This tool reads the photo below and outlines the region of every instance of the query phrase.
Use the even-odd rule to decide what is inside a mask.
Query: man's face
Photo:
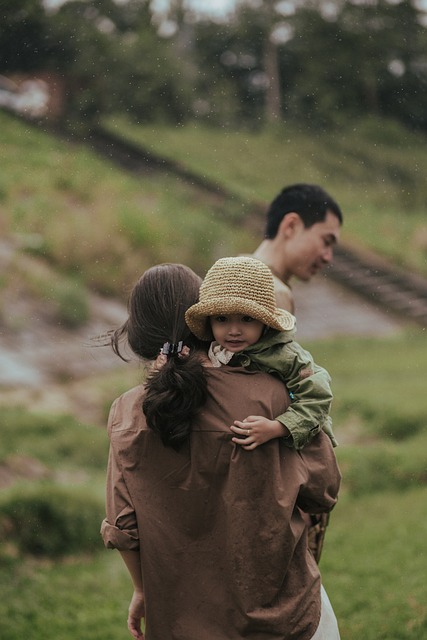
[[[308,281],[315,275],[325,266],[331,263],[333,259],[333,249],[339,239],[340,233],[340,223],[337,217],[329,211],[323,222],[316,223],[309,228],[305,228],[301,220],[296,226],[292,237],[288,239],[286,251],[287,257],[289,276],[294,276],[303,281]]]

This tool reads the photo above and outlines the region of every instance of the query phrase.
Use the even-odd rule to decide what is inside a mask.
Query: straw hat
[[[271,271],[263,262],[251,257],[230,257],[219,259],[208,271],[200,289],[199,302],[188,309],[185,315],[186,323],[194,335],[203,340],[212,340],[212,335],[208,321],[208,316],[238,314],[247,315],[278,331],[285,331],[293,329],[295,325],[295,319],[293,315],[286,311],[277,308],[275,299],[274,282]]]

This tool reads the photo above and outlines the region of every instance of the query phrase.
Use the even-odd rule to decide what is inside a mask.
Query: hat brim
[[[287,311],[280,309],[276,309],[275,313],[270,312],[260,305],[253,301],[237,297],[222,297],[212,298],[207,301],[197,303],[188,309],[185,315],[185,319],[188,326],[194,335],[202,340],[212,340],[212,334],[208,320],[208,318],[212,316],[237,314],[249,316],[278,331],[288,331],[293,329],[295,325],[295,317]]]

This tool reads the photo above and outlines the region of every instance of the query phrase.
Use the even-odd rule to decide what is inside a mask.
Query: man
[[[295,314],[295,306],[293,294],[289,284],[290,280],[294,277],[307,282],[324,267],[331,263],[333,258],[333,250],[339,239],[343,217],[340,208],[330,195],[319,186],[308,184],[296,184],[287,187],[274,199],[268,210],[265,237],[253,255],[270,267],[274,277],[277,306]],[[309,529],[309,546],[317,562],[319,562],[326,528],[330,514],[314,515],[305,515]]]
[[[265,238],[252,255],[269,266],[275,278],[276,300],[279,307],[294,313],[295,308],[293,295],[289,283],[293,276],[306,282],[324,267],[332,262],[334,247],[339,239],[343,216],[338,204],[320,186],[308,184],[297,184],[285,188],[272,202],[267,213]]]

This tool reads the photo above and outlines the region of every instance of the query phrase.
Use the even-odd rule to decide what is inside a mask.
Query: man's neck
[[[291,277],[287,272],[285,265],[283,263],[283,248],[281,252],[277,252],[273,240],[269,240],[265,239],[252,254],[252,256],[265,263],[270,269],[274,275],[286,284],[288,284]]]

